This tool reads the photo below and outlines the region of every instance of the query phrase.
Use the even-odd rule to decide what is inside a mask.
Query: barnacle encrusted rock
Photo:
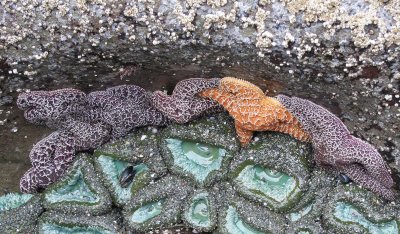
[[[278,212],[286,212],[300,201],[303,196],[309,192],[310,182],[311,177],[310,170],[310,160],[311,148],[309,144],[302,143],[286,135],[278,133],[263,132],[258,135],[258,140],[251,143],[246,149],[242,150],[232,162],[230,166],[230,177],[235,188],[239,193],[247,198]]]
[[[228,166],[239,146],[235,136],[235,131],[231,121],[226,114],[219,114],[212,117],[206,117],[185,125],[171,125],[162,131],[162,135],[159,143],[163,157],[170,171],[175,174],[190,180],[198,187],[208,186],[222,179],[225,175]]]
[[[120,230],[121,220],[121,215],[117,211],[113,211],[107,214],[99,216],[89,216],[85,214],[68,214],[62,213],[55,211],[47,211],[40,216],[39,220],[38,229],[39,233],[96,233],[109,234],[116,233]]]
[[[382,233],[389,234],[400,233],[400,215],[399,198],[395,202],[387,203],[383,202],[377,195],[369,191],[350,184],[339,186],[332,191],[327,198],[327,203],[323,211],[323,227],[341,234],[348,233]]]
[[[61,4],[54,0],[33,2],[27,0],[13,1],[3,1],[0,35],[0,60],[6,58],[12,63],[18,61],[37,60],[41,62],[48,61],[61,54],[66,59],[80,53],[78,58],[84,61],[100,58],[117,56],[128,61],[133,57],[141,59],[148,49],[156,46],[167,49],[157,51],[158,56],[183,56],[179,51],[175,54],[173,49],[185,46],[199,45],[223,47],[230,47],[237,53],[250,48],[249,52],[254,52],[254,47],[258,47],[258,54],[268,62],[274,62],[274,58],[280,58],[276,66],[291,70],[294,65],[320,72],[320,68],[325,68],[327,74],[339,66],[342,77],[350,68],[355,73],[361,73],[363,69],[358,70],[357,65],[365,66],[370,65],[379,66],[387,61],[394,62],[400,51],[396,48],[400,43],[399,30],[400,14],[397,9],[399,4],[399,0],[383,1],[374,1],[358,0],[354,3],[335,0],[323,1],[288,0],[278,1],[254,0],[246,1],[220,0],[200,1],[184,0],[172,1],[158,0],[134,2],[126,1],[116,4],[112,1],[67,1]],[[280,67],[280,61],[285,61],[287,68]],[[271,59],[264,55],[273,55]],[[400,66],[396,62],[394,69]]]
[[[35,232],[37,227],[37,220],[38,218],[44,210],[42,203],[42,195],[20,194],[15,194],[11,193],[0,197],[0,233],[26,233]]]
[[[44,193],[44,206],[47,210],[63,212],[62,213],[94,215],[100,215],[109,212],[111,209],[112,202],[108,192],[101,182],[101,178],[95,170],[89,155],[85,154],[79,154],[73,165],[67,174],[57,183],[50,186]]]

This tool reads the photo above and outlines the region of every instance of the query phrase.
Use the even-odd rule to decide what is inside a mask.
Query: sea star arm
[[[63,143],[58,145],[54,153],[53,164],[54,162],[54,171],[55,177],[54,181],[61,177],[70,166],[73,162],[76,150],[75,146],[75,142],[74,137],[70,136],[63,139]]]
[[[199,95],[202,97],[208,98],[212,99],[216,101],[226,109],[235,119],[235,124],[236,132],[240,141],[242,146],[244,146],[248,145],[251,140],[253,135],[253,131],[249,130],[248,130],[236,119],[240,119],[240,113],[238,113],[236,108],[232,108],[236,100],[236,97],[230,93],[224,91],[217,88],[212,88],[201,92]]]
[[[220,82],[219,89],[232,94],[234,95],[238,95],[247,99],[250,99],[264,97],[264,94],[262,90],[257,86],[247,81],[231,77],[224,77]]]
[[[26,119],[30,122],[37,124],[41,124],[57,120],[57,119],[69,114],[81,111],[85,108],[86,104],[86,95],[82,91],[74,89],[59,89],[61,90],[47,91],[35,91],[24,93],[19,96],[17,100],[17,104],[19,108],[25,111],[24,115]]]
[[[52,161],[52,155],[54,154],[56,146],[59,140],[60,135],[59,131],[57,131],[52,133],[48,136],[42,139],[37,143],[34,145],[29,155],[30,160],[32,164],[34,167],[38,167],[46,165],[51,161]]]
[[[174,121],[179,123],[183,123],[187,121],[187,117],[185,117],[182,109],[178,108],[178,104],[174,99],[174,98],[161,91],[156,91],[152,93],[151,98],[151,102],[154,107],[158,110],[163,113],[170,119]]]
[[[232,108],[236,99],[237,98],[233,95],[225,91],[221,90],[217,88],[209,88],[211,89],[207,89],[201,92],[199,92],[199,96],[205,98],[207,98],[213,100],[217,102],[222,106],[229,112],[234,109]]]
[[[238,138],[242,146],[247,146],[250,142],[253,136],[253,131],[248,130],[244,128],[240,122],[236,121],[235,122],[235,127]]]
[[[111,128],[107,123],[101,122],[90,123],[78,121],[74,121],[74,124],[67,130],[73,137],[73,141],[65,142],[64,141],[64,145],[71,145],[75,151],[82,151],[91,149],[95,149],[110,139],[110,134]]]
[[[197,94],[202,91],[211,88],[217,88],[221,79],[217,78],[206,79],[204,78],[192,78],[190,79],[186,79],[181,81],[177,83],[172,94],[172,96],[176,99],[191,99]]]
[[[74,153],[74,148],[69,147],[65,144],[70,138],[66,132],[62,131],[56,131],[51,134],[40,141],[33,147],[29,156],[33,167],[28,170],[20,180],[20,188],[22,192],[31,193],[36,192],[40,189],[44,188],[55,181],[62,175],[59,173],[65,170],[57,170],[57,165],[56,167],[55,162],[61,163],[60,159],[65,159],[72,160]]]
[[[350,134],[347,128],[339,118],[329,111],[323,107],[312,102],[308,100],[295,97],[290,97],[283,95],[279,95],[275,98],[287,108],[289,112],[297,118],[304,130],[308,132],[312,137],[314,141],[319,141],[323,142],[332,139],[338,139],[342,137]]]
[[[387,188],[380,183],[373,179],[369,173],[361,166],[357,164],[352,164],[344,166],[341,170],[341,171],[351,178],[353,181],[370,190],[378,194],[386,199],[391,201],[395,199],[395,195],[391,189]]]
[[[115,103],[117,103],[121,101],[122,99],[118,97],[112,95],[106,91],[95,91],[93,92],[92,92],[87,95],[87,101],[90,107],[93,108],[98,108],[107,110],[110,109],[114,108]]]
[[[107,92],[112,95],[115,96],[122,98],[128,99],[134,102],[135,103],[140,104],[146,101],[147,97],[146,96],[146,90],[138,86],[134,85],[119,85],[121,86],[117,86],[110,88],[107,89]]]
[[[21,192],[26,193],[34,193],[38,192],[42,189],[46,188],[49,185],[54,182],[54,179],[53,174],[55,170],[53,165],[46,167],[37,168],[33,167],[31,168],[26,172],[25,172],[20,181],[20,188]]]
[[[198,93],[209,88],[217,87],[220,79],[213,79],[193,78],[178,82],[178,83],[174,89],[173,94],[170,96],[163,92],[159,91],[155,91],[151,96],[151,100],[152,104],[156,109],[160,111],[170,119],[178,123],[182,124],[194,119],[198,117],[207,112],[209,113],[212,109],[218,105],[213,100],[201,100],[199,96],[197,96]]]
[[[377,181],[378,181],[384,186],[388,188],[392,187],[394,182],[389,172],[389,169],[382,157],[374,147],[368,143],[360,139],[353,136],[350,136],[344,140],[344,142],[338,150],[338,157],[337,164],[345,164],[343,163],[351,164],[355,163],[363,167],[368,173],[372,177]]]
[[[288,134],[297,139],[304,142],[310,142],[310,138],[309,134],[305,132],[299,124],[293,123],[295,124],[291,124],[285,123],[287,124],[280,124],[273,127],[271,127],[271,131],[275,131],[284,133]]]

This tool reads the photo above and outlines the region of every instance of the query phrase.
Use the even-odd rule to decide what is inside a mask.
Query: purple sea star
[[[290,97],[283,95],[278,95],[277,98],[293,115],[297,117],[305,130],[310,134],[314,148],[315,154],[314,158],[317,164],[322,167],[346,174],[355,182],[389,200],[394,200],[395,196],[391,189],[393,185],[393,180],[389,172],[389,169],[382,157],[373,146],[362,140],[351,135],[349,131],[340,119],[326,109],[310,101],[295,97]]]
[[[51,91],[36,91],[28,92],[20,94],[17,100],[17,106],[21,109],[25,111],[24,114],[25,118],[30,122],[36,124],[45,124],[50,127],[57,128],[57,120],[66,116],[73,113],[77,113],[81,112],[85,110],[86,102],[86,94],[79,90],[67,88],[68,89],[62,89]]]
[[[214,88],[218,87],[220,80],[219,78],[206,79],[202,78],[191,78],[193,79],[188,79],[178,82],[170,96],[161,91],[155,91],[151,97],[151,101],[154,107],[166,115],[171,120],[178,123],[186,123],[205,114],[207,114],[222,110],[218,103],[214,101],[202,98],[196,95],[197,94],[202,91],[210,88]]]
[[[117,138],[125,135],[134,128],[148,125],[159,126],[167,124],[167,118],[158,110],[151,106],[148,96],[149,95],[143,88],[133,85],[123,85],[110,88],[105,91],[98,91],[88,94],[87,99],[89,106],[93,108],[90,112],[91,119],[102,121],[112,126],[112,138]]]
[[[94,123],[88,123],[71,120],[67,120],[68,128],[56,131],[35,144],[31,151],[29,156],[33,167],[28,170],[23,176],[20,181],[20,190],[25,193],[32,193],[40,191],[56,181],[65,173],[73,162],[74,156],[77,152],[96,148],[102,144],[109,140],[110,131],[110,127],[106,124],[100,122]]]

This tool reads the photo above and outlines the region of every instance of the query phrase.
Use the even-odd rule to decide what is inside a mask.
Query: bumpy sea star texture
[[[125,135],[130,131],[135,128],[149,125],[160,126],[167,124],[167,118],[158,110],[151,106],[148,96],[150,95],[143,88],[133,85],[123,85],[110,88],[105,91],[99,91],[88,94],[87,99],[89,105],[92,109],[89,114],[91,120],[97,120],[102,121],[112,126],[112,138],[117,138]]]
[[[315,152],[315,160],[318,165],[324,167],[344,173],[350,177],[355,182],[360,184],[370,190],[379,194],[389,200],[394,200],[394,194],[391,190],[393,183],[388,167],[382,157],[373,146],[362,140],[351,135],[347,128],[340,119],[326,109],[310,101],[295,97],[290,97],[283,95],[278,95],[277,98],[293,115],[297,117],[304,129],[310,134]]]
[[[86,105],[86,94],[79,90],[67,88],[68,89],[62,89],[51,91],[36,91],[28,92],[20,94],[17,100],[17,105],[20,109],[24,110],[24,115],[27,120],[32,123],[37,124],[45,124],[51,127],[57,127],[57,120],[71,114],[80,112],[84,110]]]
[[[186,123],[199,117],[205,114],[209,114],[220,110],[220,108],[215,101],[200,98],[197,94],[202,91],[210,88],[214,88],[218,86],[220,79],[218,78],[207,79],[201,78],[191,78],[193,79],[188,79],[178,82],[173,91],[172,95],[168,95],[161,91],[155,91],[152,96],[151,100],[154,107],[161,111],[163,113],[171,120],[177,123]]]
[[[32,149],[29,156],[33,167],[28,170],[23,176],[20,181],[20,188],[22,192],[29,193],[37,192],[58,180],[67,171],[74,159],[76,152],[93,149],[108,141],[110,132],[109,126],[103,123],[87,123],[76,121],[72,124],[71,120],[71,127],[67,130],[60,130],[54,132],[37,143]]]
[[[309,141],[309,135],[302,129],[300,124],[296,118],[281,104],[274,98],[265,96],[262,90],[249,82],[231,77],[226,77],[221,80],[218,88],[208,89],[200,93],[200,96],[210,98],[216,101],[224,107],[235,120],[235,125],[238,137],[243,146],[248,145],[251,140],[253,135],[253,131],[276,131],[286,133],[302,141]]]

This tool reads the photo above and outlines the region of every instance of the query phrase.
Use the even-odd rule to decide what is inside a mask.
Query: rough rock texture
[[[46,60],[59,54],[72,55],[76,52],[83,53],[80,58],[84,60],[85,54],[96,51],[96,53],[106,52],[105,56],[120,56],[116,52],[125,49],[132,51],[143,49],[148,46],[173,47],[192,45],[206,45],[235,47],[236,50],[244,48],[258,48],[253,52],[262,57],[271,55],[283,61],[288,66],[319,69],[325,66],[326,74],[330,70],[339,68],[347,70],[340,76],[334,75],[327,77],[332,80],[341,79],[346,72],[354,76],[364,71],[359,65],[383,66],[396,70],[398,66],[396,59],[399,52],[400,37],[399,33],[400,17],[398,0],[381,1],[375,0],[340,1],[336,0],[323,1],[287,0],[278,1],[272,0],[166,0],[120,1],[112,0],[78,1],[40,0],[34,2],[26,0],[15,1],[7,0],[2,2],[0,38],[2,43],[0,55],[10,63],[19,61]]]

